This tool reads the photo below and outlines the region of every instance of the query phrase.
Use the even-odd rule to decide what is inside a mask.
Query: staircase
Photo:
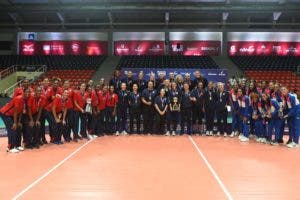
[[[238,77],[242,75],[243,73],[243,71],[237,66],[232,62],[228,56],[216,56],[211,58],[216,62],[216,64],[222,68],[228,69],[228,78],[232,77],[233,76]]]
[[[26,79],[34,81],[35,80],[40,76],[46,72],[47,68],[46,66],[42,65],[38,65],[36,66],[32,66],[29,68],[25,66],[13,66],[4,70],[0,72],[0,94],[5,94],[9,96],[11,96],[13,93],[16,87],[18,87],[21,83],[23,81]]]
[[[119,62],[119,61],[121,57],[114,56],[110,56],[105,59],[105,60],[97,70],[92,79],[93,79],[94,82],[97,82],[101,79],[99,78],[103,78],[107,81],[111,78],[112,74],[116,67]]]

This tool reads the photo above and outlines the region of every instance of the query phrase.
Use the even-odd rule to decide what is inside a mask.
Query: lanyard
[[[165,98],[163,97],[159,98],[161,99],[161,104],[163,109],[165,102]]]
[[[221,92],[220,95],[220,102],[222,102],[222,98],[223,92]]]
[[[61,99],[62,101],[61,100],[62,106],[62,111],[64,111],[65,106],[65,102],[63,98]]]
[[[23,114],[25,114],[27,109],[26,101],[27,100],[23,98]]]
[[[135,94],[134,92],[133,94],[135,101],[135,103],[137,103],[139,96],[139,94],[137,93]]]
[[[149,100],[153,99],[152,98],[153,93],[154,95],[154,90],[148,90],[149,92]]]

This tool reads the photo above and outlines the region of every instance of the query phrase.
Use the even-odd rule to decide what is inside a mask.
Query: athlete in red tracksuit
[[[53,133],[53,143],[58,145],[64,143],[61,141],[61,137],[64,132],[64,134],[66,133],[65,129],[66,125],[66,121],[67,107],[66,107],[68,99],[68,92],[69,91],[65,90],[62,95],[56,95],[56,96],[52,102],[45,108],[48,112],[48,118],[50,119],[49,124],[50,127],[52,127]],[[68,143],[66,135],[64,135],[64,138]]]
[[[105,117],[105,121],[108,134],[109,133],[114,133],[115,129],[115,120],[117,104],[118,100],[118,96],[114,91],[114,86],[110,86],[109,89],[109,91],[106,96],[106,102]]]
[[[14,98],[0,109],[0,115],[6,127],[7,132],[8,136],[8,146],[7,150],[12,153],[16,153],[20,151],[24,150],[18,143],[18,139],[20,136],[17,128],[21,128],[21,119],[24,106],[24,100],[23,95],[19,95],[14,97],[12,97]]]
[[[105,130],[106,130],[105,127],[104,121],[105,117],[106,99],[107,90],[107,86],[103,86],[102,91],[100,85],[97,85],[96,88],[96,92],[98,99],[97,112],[98,112],[97,116],[97,120],[95,126],[95,131],[98,136],[99,136],[103,135]]]
[[[40,121],[43,110],[45,108],[46,104],[46,98],[42,93],[42,89],[38,86],[33,94],[32,92],[30,96],[27,100],[27,114],[29,118],[29,123],[27,123],[25,128],[27,134],[25,140],[26,148],[39,148],[39,146],[41,139],[41,123]]]
[[[75,125],[76,125],[75,121],[74,108],[74,90],[70,87],[70,83],[67,79],[64,83],[63,88],[68,91],[68,100],[66,105],[67,109],[66,122],[67,120],[66,127],[66,138],[65,138],[68,142],[72,140],[71,135],[71,129],[73,132],[73,141],[77,142],[78,135],[76,135],[76,129]]]
[[[73,96],[74,102],[74,117],[75,127],[74,138],[79,139],[83,139],[80,137],[87,138],[87,132],[86,134],[87,128],[86,130],[87,124],[87,120],[85,112],[86,104],[85,94],[86,84],[82,83],[80,87],[80,90],[74,92],[74,98]],[[81,137],[78,135],[79,129],[79,118],[81,123],[80,126],[80,133]]]
[[[86,100],[86,107],[87,125],[87,129],[89,134],[89,138],[90,136],[94,137],[97,137],[95,131],[94,132],[94,127],[96,123],[97,109],[98,101],[98,97],[95,91],[91,86],[88,86],[85,93],[84,97]]]

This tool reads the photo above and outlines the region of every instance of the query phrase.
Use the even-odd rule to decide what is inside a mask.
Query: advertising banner
[[[204,77],[209,81],[226,83],[228,78],[228,73],[226,69],[190,69],[174,68],[163,69],[143,68],[123,68],[122,71],[122,75],[125,77],[128,71],[132,71],[133,74],[136,79],[138,74],[138,73],[142,71],[145,75],[144,79],[149,80],[150,74],[154,73],[158,78],[158,74],[163,73],[165,73],[167,78],[170,72],[172,72],[176,75],[180,74],[183,76],[187,73],[191,74],[191,79],[194,79],[194,71],[199,70]]]
[[[19,48],[19,54],[22,55],[107,55],[108,51],[108,43],[105,41],[70,41],[40,41],[26,40],[22,40],[24,41],[20,41]]]
[[[228,42],[228,53],[230,56],[241,55],[266,55],[295,56],[300,56],[300,42],[288,42],[260,41],[234,41],[232,42]]]
[[[115,41],[114,44],[114,55],[118,56],[129,55],[164,55],[164,50],[165,46],[164,41]]]
[[[182,41],[176,40],[178,41],[170,41],[170,54],[173,55],[177,55],[196,56],[216,56],[220,55],[221,51],[221,41]]]

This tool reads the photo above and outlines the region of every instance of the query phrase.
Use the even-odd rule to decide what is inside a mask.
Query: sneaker
[[[233,131],[230,135],[231,139],[232,138],[236,135],[235,134]]]
[[[213,136],[213,131],[210,131],[209,134],[211,136]]]
[[[278,142],[274,141],[273,142],[272,140],[271,145],[276,146],[280,145],[279,144]]]
[[[172,136],[176,136],[176,135],[175,131],[172,131]]]
[[[236,135],[234,136],[238,136],[240,134],[237,130],[234,134]]]
[[[24,151],[24,147],[20,146],[16,148],[18,149],[16,150],[23,151]]]
[[[116,131],[115,135],[118,136],[120,135],[119,131]]]
[[[92,140],[94,138],[93,135],[88,134],[88,136],[87,136],[89,140]]]
[[[294,142],[291,142],[285,146],[289,147],[287,148],[294,148],[298,145]]]
[[[220,132],[219,133],[218,131],[216,136],[220,137],[219,136],[221,135]]]
[[[260,138],[260,142],[262,143],[266,143],[267,140],[264,138]]]
[[[227,137],[227,133],[225,131],[224,133],[224,137]]]
[[[271,141],[270,141],[266,139],[264,141],[265,144],[271,144]]]
[[[94,134],[95,135],[92,135],[93,138],[97,138],[98,136]]]
[[[206,130],[206,136],[209,136],[210,135],[208,130],[207,132]]]
[[[244,136],[242,136],[240,140],[242,142],[248,142],[249,140],[250,139]]]
[[[243,136],[241,133],[238,137],[238,138],[240,141]]]
[[[293,142],[292,141],[292,140],[289,139],[286,144],[287,145]]]
[[[256,142],[259,142],[257,143],[261,142],[261,138],[256,138]]]
[[[123,135],[127,135],[129,134],[125,131],[123,131],[122,133]]]
[[[170,136],[170,132],[168,130],[165,135],[166,136]]]
[[[12,148],[14,149],[11,149],[7,152],[12,153],[18,153],[20,151],[16,148]]]

